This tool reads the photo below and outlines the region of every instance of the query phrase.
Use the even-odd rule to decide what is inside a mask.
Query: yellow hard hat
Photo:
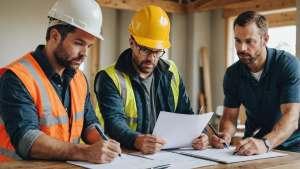
[[[168,17],[164,10],[163,10],[159,7],[151,5],[148,5],[136,12],[132,19],[131,23],[128,28],[129,32],[130,32],[137,43],[144,46],[151,48],[160,49],[165,49],[170,48],[169,36],[170,26],[169,18]]]

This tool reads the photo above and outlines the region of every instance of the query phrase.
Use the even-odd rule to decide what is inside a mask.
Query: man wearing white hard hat
[[[113,140],[109,142],[105,141],[97,131],[95,127],[103,128],[100,124],[91,105],[90,94],[87,80],[85,76],[78,68],[88,54],[89,48],[93,45],[94,37],[103,39],[100,33],[102,22],[102,15],[99,5],[93,0],[58,0],[47,15],[50,19],[46,37],[46,45],[39,45],[34,52],[30,52],[24,56],[5,67],[0,69],[0,162],[27,159],[70,160],[75,160],[88,161],[94,163],[108,163],[115,159],[121,151],[119,143]],[[88,144],[79,144],[80,138]]]

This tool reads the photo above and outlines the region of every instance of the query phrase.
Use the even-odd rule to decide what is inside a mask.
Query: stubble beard
[[[69,54],[68,54],[61,41],[57,47],[55,49],[53,53],[57,63],[58,64],[63,67],[74,72],[78,69],[81,64],[75,64],[72,64],[72,61],[75,60],[81,60],[83,61],[81,63],[85,60],[83,55],[81,55],[76,58],[69,60],[67,59],[71,58]]]
[[[237,52],[238,57],[239,55],[244,55],[249,56],[252,58],[250,59],[242,59],[239,57],[239,59],[241,62],[242,63],[246,65],[252,64],[252,63],[258,59],[262,52],[263,48],[263,46],[261,46],[261,49],[255,52],[254,57],[249,53],[245,52]]]
[[[156,66],[156,64],[155,63],[150,61],[151,60],[145,60],[141,61],[140,65],[139,62],[139,61],[136,55],[133,53],[133,62],[137,68],[138,68],[140,72],[145,73],[152,73],[154,69]],[[142,65],[146,63],[149,63],[153,65],[153,67],[151,68],[144,68]]]

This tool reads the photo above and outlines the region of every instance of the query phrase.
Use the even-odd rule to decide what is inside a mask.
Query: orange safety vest
[[[66,111],[50,82],[39,65],[33,57],[32,58],[31,52],[22,57],[4,68],[0,69],[0,79],[4,72],[9,69],[14,72],[22,82],[32,97],[37,109],[40,130],[46,134],[62,141],[74,143],[79,143],[83,126],[85,101],[87,93],[87,84],[83,74],[79,69],[70,83],[71,99],[71,115],[70,120]],[[8,135],[6,132],[3,120],[0,115],[0,162],[17,160],[21,159],[15,152],[15,150],[11,143]],[[8,112],[0,112],[3,113],[10,113]]]

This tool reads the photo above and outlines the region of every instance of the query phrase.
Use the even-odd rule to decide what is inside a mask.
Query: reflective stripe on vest
[[[8,158],[16,160],[21,160],[23,159],[19,157],[15,152],[15,151],[7,149],[0,147],[0,155],[2,155]]]
[[[108,74],[115,84],[118,90],[123,101],[123,105],[125,106],[125,111],[127,118],[126,122],[128,126],[132,128],[135,132],[137,127],[138,116],[134,93],[133,90],[129,76],[115,69],[115,64],[117,63],[114,63],[114,64],[99,71],[104,71]],[[176,65],[171,60],[167,60],[170,64],[169,71],[173,73],[171,81],[171,86],[173,94],[175,107],[174,108],[174,112],[176,112],[176,108],[178,103],[179,91],[179,82],[180,84],[179,74]],[[96,110],[96,114],[99,119],[102,126],[104,126],[104,122],[102,117],[98,103],[97,102]]]
[[[0,117],[0,125],[4,125],[3,119]]]
[[[84,76],[79,69],[70,82],[71,100],[71,115],[70,119],[57,94],[52,85],[46,76],[41,68],[29,52],[28,54],[16,61],[0,70],[0,79],[6,70],[10,69],[17,75],[24,85],[33,99],[34,103],[37,108],[40,130],[44,132],[48,135],[58,139],[66,142],[79,143],[80,138],[82,130],[84,117],[84,113],[85,99],[87,95],[87,84]],[[5,144],[0,141],[0,147],[6,151],[0,152],[0,162],[4,161],[10,161],[14,158],[8,159],[3,157],[5,152],[15,152],[7,134],[4,127],[0,131],[0,135],[5,135],[5,138],[1,139],[7,144]],[[3,121],[1,118],[0,122],[2,125]]]
[[[80,137],[74,139],[73,140],[72,138],[71,143],[79,143]]]
[[[0,155],[1,155],[10,159],[15,160],[22,160],[15,152],[14,150],[7,149],[0,146]],[[0,117],[0,126],[4,128],[4,122],[1,116]],[[0,161],[1,163],[1,159]]]

